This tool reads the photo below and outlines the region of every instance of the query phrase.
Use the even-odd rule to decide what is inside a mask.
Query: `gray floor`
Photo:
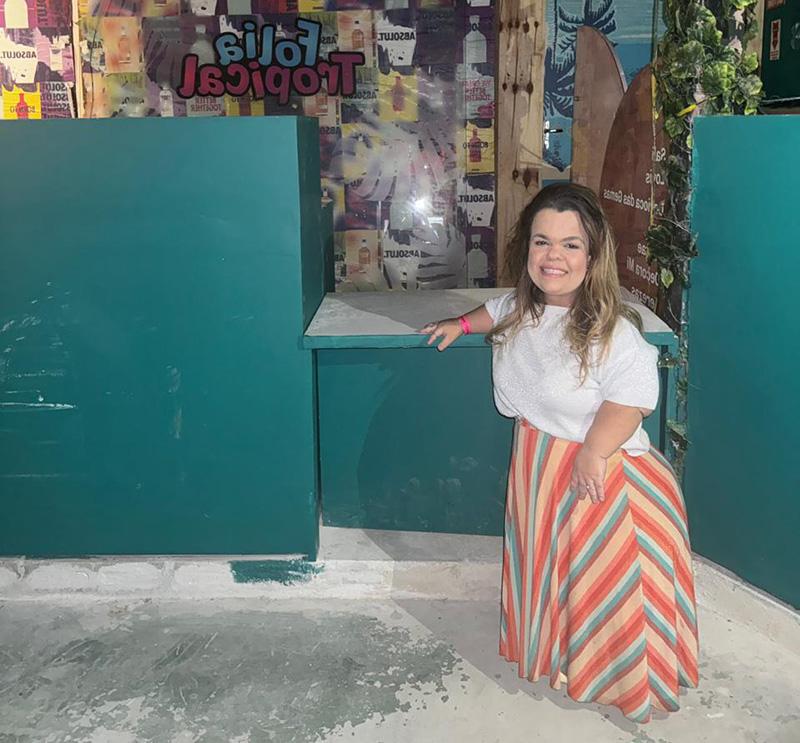
[[[291,741],[447,742],[626,741],[641,743],[800,743],[800,654],[711,607],[700,607],[702,654],[700,688],[682,695],[682,710],[638,727],[608,708],[576,704],[542,682],[534,685],[518,678],[514,667],[496,655],[498,610],[496,601],[275,599],[250,598],[206,600],[76,601],[69,604],[19,601],[0,603],[0,743],[83,741],[91,743],[149,741],[169,743]]]

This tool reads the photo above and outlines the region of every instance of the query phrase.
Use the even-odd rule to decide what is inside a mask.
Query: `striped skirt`
[[[573,463],[581,445],[545,434],[524,421],[516,425],[506,507],[502,583],[500,654],[518,664],[519,675],[535,682],[545,675],[556,690],[566,680],[567,695],[576,701],[615,705],[632,721],[649,722],[653,710],[677,711],[680,686],[695,687],[698,681],[698,640],[691,555],[683,497],[670,465],[656,449],[636,458],[619,449],[608,461],[604,501],[594,505],[589,498],[580,500],[569,486]]]

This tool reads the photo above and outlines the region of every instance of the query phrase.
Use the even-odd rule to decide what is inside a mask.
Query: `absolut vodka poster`
[[[335,222],[335,262],[337,290],[420,289],[494,285],[496,273],[494,223],[495,10],[489,0],[179,0],[119,0],[112,15],[105,0],[81,1],[80,54],[85,116],[249,116],[306,114],[319,120],[323,199],[333,203]]]
[[[70,18],[70,0],[5,0],[0,6],[0,90],[3,103],[1,117],[7,119],[27,119],[72,117],[75,113],[74,85],[75,77]]]

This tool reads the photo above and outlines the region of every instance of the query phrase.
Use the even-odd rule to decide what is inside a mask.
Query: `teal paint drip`
[[[301,559],[292,560],[234,561],[230,562],[230,567],[236,583],[257,583],[278,582],[284,585],[291,585],[308,582],[315,576],[322,572],[323,566]]]

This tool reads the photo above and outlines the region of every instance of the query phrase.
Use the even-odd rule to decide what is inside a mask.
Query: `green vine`
[[[660,280],[660,303],[678,334],[678,355],[663,362],[675,368],[677,379],[677,418],[667,421],[671,447],[670,454],[678,476],[682,476],[685,452],[689,444],[687,435],[688,351],[688,320],[687,289],[690,282],[690,262],[698,254],[695,236],[691,229],[690,215],[693,120],[698,115],[755,114],[762,98],[762,82],[757,74],[758,58],[756,53],[746,51],[747,43],[756,36],[758,29],[754,16],[757,0],[663,0],[663,18],[666,29],[656,47],[654,64],[656,114],[669,140],[667,159],[661,164],[669,193],[662,215],[654,217],[646,239],[649,260],[657,266]],[[655,0],[657,12],[660,1]]]

